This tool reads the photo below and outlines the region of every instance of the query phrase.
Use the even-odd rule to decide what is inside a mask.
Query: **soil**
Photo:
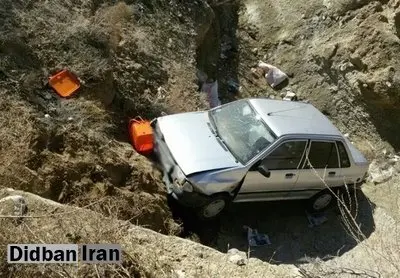
[[[115,3],[99,0],[35,1],[3,0],[0,10],[0,186],[19,189],[71,206],[85,207],[110,219],[127,221],[163,233],[189,238],[225,253],[230,248],[236,248],[265,262],[259,269],[279,269],[281,275],[296,265],[304,277],[353,276],[392,277],[399,270],[394,261],[400,254],[398,237],[392,233],[398,228],[398,179],[395,173],[389,180],[381,184],[365,183],[363,190],[351,204],[359,205],[352,212],[360,231],[335,207],[327,212],[327,222],[317,227],[309,228],[303,202],[282,202],[232,205],[220,219],[207,223],[195,221],[191,213],[168,200],[159,172],[150,159],[136,153],[130,144],[127,128],[129,119],[139,116],[149,119],[165,114],[208,109],[206,95],[199,92],[196,72],[200,70],[219,82],[220,99],[224,103],[247,97],[267,97],[281,99],[290,89],[301,100],[308,100],[330,118],[371,161],[375,159],[380,166],[390,162],[388,156],[400,151],[400,138],[397,129],[400,125],[400,61],[399,16],[400,2],[396,0],[282,1],[240,0],[234,1],[128,0]],[[81,89],[69,99],[59,98],[47,85],[49,76],[65,68],[76,74],[81,82]],[[289,82],[273,90],[263,77],[251,72],[260,60],[277,66],[289,75]],[[249,250],[243,228],[244,224],[270,236],[271,245]],[[171,236],[171,241],[177,246],[187,246],[186,242]],[[178,260],[177,253],[161,251],[172,260]],[[147,240],[147,246],[157,248],[157,240]],[[243,277],[250,274],[236,269],[231,272]],[[138,271],[137,276],[151,276],[148,271]],[[216,274],[217,262],[208,276]],[[184,267],[190,268],[189,258]],[[216,252],[214,258],[223,258]]]
[[[170,113],[204,108],[205,100],[195,92],[195,63],[185,58],[195,56],[196,42],[195,21],[188,20],[196,15],[193,11],[210,8],[203,3],[188,5],[176,11],[177,3],[171,6],[156,2],[119,3],[111,5],[98,1],[56,1],[51,4],[19,1],[6,1],[0,11],[2,20],[0,54],[1,89],[2,123],[1,157],[4,163],[0,170],[0,183],[4,186],[26,190],[60,202],[84,206],[100,198],[105,198],[103,202],[93,209],[166,233],[180,228],[172,222],[166,200],[166,195],[159,174],[150,161],[134,152],[129,142],[127,126],[129,119],[139,116],[150,119],[163,113]],[[47,78],[52,74],[65,67],[78,76],[82,86],[76,95],[68,99],[59,98],[47,85]],[[159,17],[165,17],[177,25],[166,25]]]

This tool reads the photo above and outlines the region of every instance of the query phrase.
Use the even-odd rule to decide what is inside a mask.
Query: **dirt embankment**
[[[0,185],[27,190],[59,202],[84,206],[94,201],[101,200],[93,209],[165,232],[174,232],[178,227],[170,221],[170,214],[166,201],[164,188],[160,181],[159,174],[148,160],[135,153],[128,142],[127,120],[138,115],[152,119],[162,112],[171,113],[205,108],[205,101],[196,93],[195,72],[195,57],[197,44],[209,23],[202,15],[210,11],[210,7],[202,1],[182,5],[178,0],[167,3],[160,1],[129,1],[112,4],[96,0],[37,2],[5,0],[0,8],[0,104],[1,108],[0,123],[1,127],[0,142]],[[82,86],[78,94],[70,99],[61,99],[46,85],[48,76],[62,68],[68,68],[80,78]]]
[[[180,229],[172,219],[159,173],[148,160],[133,151],[128,141],[127,119],[137,115],[152,118],[161,114],[202,109],[207,107],[204,97],[197,93],[196,67],[219,81],[222,102],[250,96],[279,97],[289,88],[301,99],[308,99],[332,119],[343,133],[349,133],[350,138],[371,159],[380,155],[383,148],[392,153],[400,149],[400,140],[396,129],[399,125],[400,59],[396,56],[400,48],[399,29],[399,1],[310,1],[306,2],[246,0],[240,1],[212,1],[212,7],[204,1],[124,1],[114,4],[97,0],[42,1],[3,0],[0,11],[0,185],[30,191],[58,202],[84,206],[113,218],[123,219],[165,233],[177,233]],[[318,229],[309,229],[300,205],[289,203],[284,210],[280,204],[244,205],[233,207],[222,221],[214,226],[210,223],[206,230],[193,229],[201,241],[225,253],[227,245],[246,251],[247,242],[241,233],[243,224],[251,225],[269,234],[273,243],[269,248],[256,251],[250,255],[272,263],[284,264],[303,263],[304,273],[327,276],[354,275],[376,276],[396,274],[396,266],[391,259],[399,256],[398,239],[388,232],[398,228],[398,219],[389,212],[397,208],[399,182],[395,179],[383,185],[366,185],[365,196],[361,196],[357,222],[362,224],[361,235],[342,228],[346,220],[330,211],[328,224]],[[124,267],[137,276],[163,275],[169,277],[181,262],[190,275],[196,275],[192,267],[194,260],[204,267],[197,272],[205,276],[219,275],[220,267],[226,264],[219,253],[204,257],[182,252],[189,244],[192,251],[205,248],[174,238],[165,238],[146,231],[129,227],[140,234],[127,248],[137,248],[134,260]],[[78,94],[70,99],[60,99],[46,85],[48,76],[62,68],[68,68],[79,76],[83,85]],[[284,89],[272,90],[261,77],[253,75],[251,69],[260,59],[273,64],[290,74],[289,84]],[[255,271],[269,275],[287,276],[293,268],[284,266],[272,267],[268,263],[253,269],[251,264],[241,269],[228,267],[227,276],[258,276]],[[106,237],[92,238],[95,223],[90,221],[91,212],[82,211],[82,219],[71,218],[61,226],[66,229],[69,223],[86,221],[87,237],[82,237],[82,241],[101,240]],[[124,240],[115,236],[116,225],[114,230],[106,233],[110,241]],[[154,244],[162,238],[163,242],[172,241],[172,248]],[[12,226],[21,236],[30,230]],[[50,234],[48,242],[62,241]],[[155,258],[152,248],[165,255]],[[47,224],[44,220],[38,220],[37,227]],[[45,203],[41,200],[37,210]],[[210,269],[205,265],[212,261]]]
[[[306,3],[287,1],[278,2],[249,0],[239,1],[237,5],[226,5],[214,7],[215,19],[206,36],[213,39],[204,43],[198,52],[199,67],[219,80],[221,98],[224,103],[239,98],[255,96],[281,98],[289,90],[294,91],[301,100],[309,100],[331,119],[371,161],[377,157],[381,170],[392,173],[390,183],[366,184],[356,203],[348,204],[353,218],[350,222],[347,213],[331,211],[327,214],[328,222],[319,228],[311,229],[308,225],[302,204],[294,202],[286,204],[248,204],[234,205],[221,220],[204,226],[188,222],[187,231],[196,233],[199,241],[225,252],[229,246],[248,252],[247,239],[243,234],[243,225],[248,225],[267,233],[272,241],[272,246],[251,250],[251,255],[271,263],[284,264],[302,264],[306,274],[337,277],[354,275],[391,277],[398,269],[393,259],[399,255],[398,238],[387,231],[397,229],[399,223],[391,215],[392,208],[397,208],[399,193],[396,186],[386,198],[381,191],[387,192],[387,188],[397,184],[398,161],[392,157],[399,149],[400,143],[398,135],[394,130],[399,126],[399,79],[400,61],[396,55],[400,46],[400,40],[397,33],[399,1],[310,1]],[[274,64],[289,74],[290,78],[287,86],[273,91],[262,77],[254,75],[251,70],[259,60]],[[239,93],[229,91],[232,83],[238,83],[240,87]],[[365,263],[364,257],[374,258]]]
[[[1,189],[0,198],[12,195],[19,195],[24,197],[28,208],[28,212],[23,219],[0,219],[1,228],[0,235],[0,256],[5,259],[6,253],[6,244],[10,242],[18,243],[37,242],[53,243],[58,242],[67,242],[75,244],[92,243],[119,243],[124,251],[122,255],[123,264],[100,264],[95,266],[90,264],[70,265],[49,264],[45,265],[7,265],[3,259],[0,265],[0,277],[284,277],[295,277],[297,273],[296,268],[291,266],[281,267],[273,266],[256,259],[250,259],[247,266],[239,266],[229,261],[228,256],[210,248],[178,237],[162,235],[153,231],[132,224],[127,221],[121,221],[114,218],[107,218],[90,210],[63,205],[28,193],[6,189]],[[14,211],[14,203],[0,202],[0,209],[3,213]]]
[[[241,96],[258,95],[280,97],[281,91],[276,92],[264,86],[260,88],[260,81],[251,75],[250,66],[258,60],[265,60],[280,67],[292,76],[288,87],[302,99],[308,99],[332,119],[344,133],[349,133],[351,138],[366,152],[373,152],[381,147],[392,148],[399,152],[400,139],[394,130],[399,126],[399,80],[400,61],[396,55],[399,50],[398,23],[399,1],[308,1],[307,3],[284,1],[277,3],[250,0],[243,1],[238,32],[240,44],[246,47],[240,49],[241,66],[239,72],[244,92]],[[382,145],[382,139],[387,143]]]

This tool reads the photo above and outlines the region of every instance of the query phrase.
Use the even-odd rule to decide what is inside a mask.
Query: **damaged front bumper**
[[[179,174],[181,171],[179,167],[176,163],[166,144],[160,131],[155,121],[151,123],[155,131],[154,142],[154,153],[156,161],[159,167],[163,174],[163,181],[166,186],[167,193],[171,195],[180,203],[185,206],[192,207],[199,207],[203,205],[208,201],[210,197],[201,193],[195,191],[193,186],[190,182],[186,180],[180,184],[178,183],[177,178],[184,173]]]
[[[193,189],[193,185],[191,185],[186,179],[185,184],[181,185],[177,184],[177,182],[174,182],[173,175],[173,171],[168,172],[163,170],[163,181],[166,186],[167,192],[169,194],[176,200],[181,204],[185,206],[194,208],[203,206],[209,201],[210,197],[201,193],[197,192]],[[190,187],[192,190],[185,190],[185,187]]]
[[[169,194],[176,200],[181,204],[187,207],[195,208],[200,207],[204,205],[209,201],[210,197],[201,193],[195,191],[191,191],[191,192],[183,190],[183,188],[178,186],[170,181],[171,180],[167,177],[168,178],[163,178],[163,180],[166,185],[168,194]]]

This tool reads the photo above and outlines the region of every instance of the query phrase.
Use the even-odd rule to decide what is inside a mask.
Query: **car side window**
[[[293,169],[297,169],[304,152],[307,141],[289,141],[283,143],[265,158],[262,162],[267,169],[272,170],[280,170]]]
[[[340,161],[341,168],[349,168],[351,166],[348,154],[347,153],[346,149],[342,142],[338,141],[335,143],[337,143],[338,151],[339,151]]]
[[[309,169],[312,167],[316,169],[325,168],[339,168],[338,154],[336,144],[332,142],[328,142],[312,141],[308,155],[308,159],[307,160],[304,168]]]

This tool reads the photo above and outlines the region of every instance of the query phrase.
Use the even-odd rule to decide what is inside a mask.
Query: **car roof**
[[[329,119],[310,103],[281,100],[276,100],[264,98],[253,98],[248,100],[253,107],[261,116],[278,137],[289,134],[311,134],[316,135],[343,136],[340,132]]]

